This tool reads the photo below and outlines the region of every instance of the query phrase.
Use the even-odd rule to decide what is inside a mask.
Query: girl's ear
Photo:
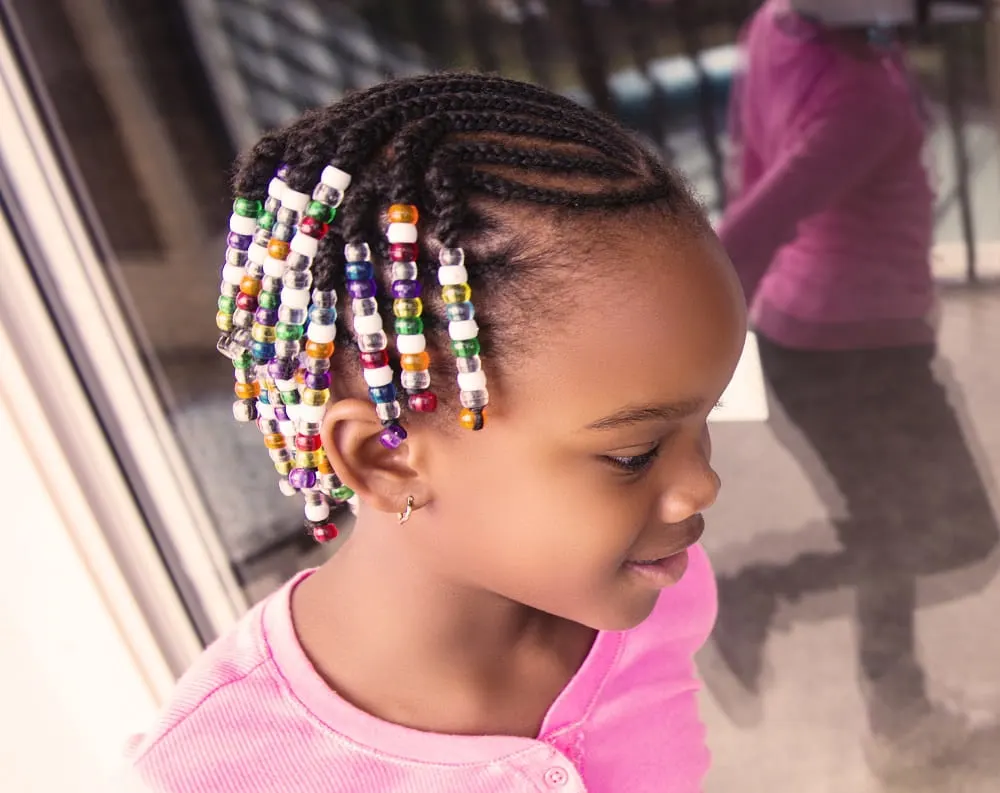
[[[385,512],[400,512],[411,495],[418,506],[430,502],[429,486],[421,474],[419,465],[421,440],[412,434],[398,449],[386,449],[379,440],[382,426],[371,403],[358,398],[346,398],[334,402],[326,413],[321,431],[322,442],[329,461],[340,480],[354,491],[366,506]]]

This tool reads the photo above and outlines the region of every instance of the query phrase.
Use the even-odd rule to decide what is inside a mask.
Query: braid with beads
[[[383,429],[380,439],[390,449],[404,443],[403,404],[413,413],[435,413],[440,401],[431,383],[432,360],[449,347],[458,376],[461,426],[475,431],[484,428],[489,397],[481,359],[480,322],[471,294],[523,290],[525,243],[509,235],[498,248],[495,214],[508,202],[565,212],[621,211],[656,203],[675,216],[698,217],[698,207],[681,180],[617,123],[546,90],[500,77],[442,74],[385,83],[305,115],[284,129],[269,133],[239,162],[217,323],[223,334],[218,348],[234,361],[237,419],[257,422],[281,479],[282,492],[305,496],[307,524],[320,541],[336,536],[329,508],[353,495],[331,469],[319,439],[322,416],[330,397],[331,376],[346,369],[330,364],[335,348],[353,348]],[[438,261],[435,284],[422,272],[435,257]],[[483,329],[490,338],[503,329],[487,323]],[[393,325],[396,342],[391,346],[384,327]],[[436,285],[441,299],[429,297]],[[407,396],[400,399],[397,380]]]

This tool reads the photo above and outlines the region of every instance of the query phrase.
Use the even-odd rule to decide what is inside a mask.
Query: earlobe
[[[382,426],[370,402],[359,399],[348,398],[339,400],[331,405],[325,416],[321,432],[323,446],[332,467],[343,483],[355,491],[365,505],[380,511],[397,514],[411,495],[419,505],[427,502],[428,496],[426,484],[414,464],[416,438],[412,437],[396,449],[388,449],[380,441]]]

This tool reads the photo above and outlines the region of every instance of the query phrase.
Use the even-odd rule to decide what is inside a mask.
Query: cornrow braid
[[[654,204],[677,216],[697,217],[699,208],[681,181],[617,123],[544,89],[499,77],[446,73],[386,83],[309,112],[284,129],[268,133],[239,161],[217,322],[222,334],[218,347],[234,363],[237,419],[257,422],[279,474],[282,492],[305,496],[307,524],[321,541],[337,534],[329,519],[330,507],[352,495],[332,471],[318,436],[334,373],[346,374],[348,365],[332,361],[336,346],[355,348],[357,362],[383,428],[379,439],[391,449],[407,439],[397,381],[406,393],[405,405],[411,413],[434,413],[440,402],[430,389],[432,361],[446,346],[453,352],[459,387],[460,424],[475,431],[484,428],[489,397],[480,338],[509,337],[513,324],[484,323],[471,295],[523,294],[538,256],[529,242],[505,228],[504,208],[516,204],[566,212],[623,211]],[[433,283],[422,263],[438,260]],[[336,309],[340,292],[350,297],[341,316]],[[396,335],[392,345],[385,330],[390,324]]]

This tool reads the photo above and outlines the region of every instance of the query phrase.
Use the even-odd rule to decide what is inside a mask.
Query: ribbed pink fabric
[[[297,640],[291,619],[290,594],[302,575],[250,612],[234,632],[215,643],[181,680],[173,702],[157,727],[130,747],[127,790],[166,793],[506,793],[553,791],[601,793],[696,793],[710,761],[698,712],[693,654],[707,638],[717,613],[714,578],[704,551],[695,546],[687,573],[678,585],[663,592],[651,617],[631,632],[599,634],[587,660],[547,713],[539,738],[450,736],[416,731],[376,719],[339,698],[315,672]]]
[[[832,44],[819,28],[788,11],[787,0],[769,0],[754,17],[744,35],[746,66],[732,96],[731,121],[737,154],[729,205],[718,231],[752,300],[752,319],[757,330],[783,346],[812,349],[830,349],[931,343],[934,332],[928,319],[934,302],[930,261],[933,221],[933,198],[923,164],[924,125],[915,90],[898,51],[867,60],[854,57]]]

